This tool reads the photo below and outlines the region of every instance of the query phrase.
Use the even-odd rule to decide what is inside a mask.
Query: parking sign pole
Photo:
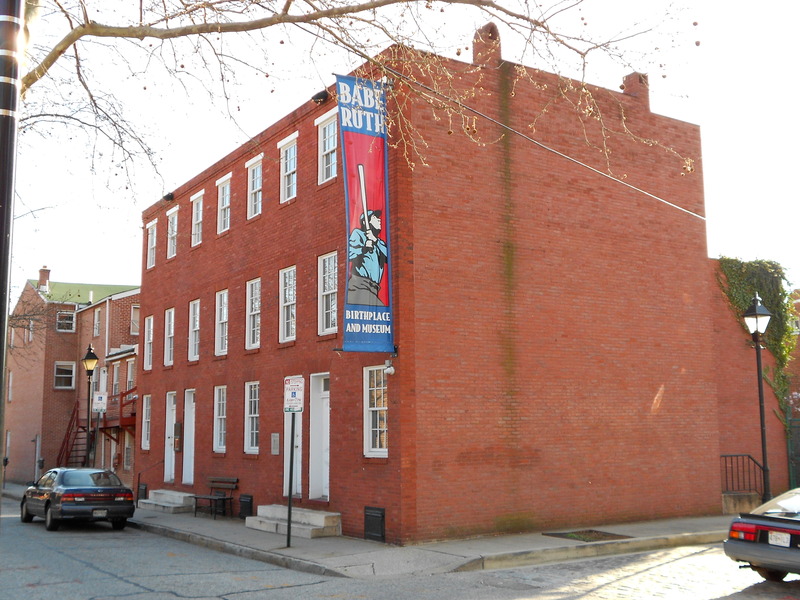
[[[287,548],[291,547],[292,506],[293,494],[294,459],[294,457],[296,412],[291,412],[291,419],[290,449],[289,462],[288,500],[287,525],[287,540],[286,544]]]
[[[284,413],[291,413],[291,429],[289,441],[289,456],[287,522],[287,548],[291,547],[292,505],[293,499],[294,477],[295,438],[296,418],[296,412],[303,412],[304,396],[304,378],[301,376],[284,377]]]

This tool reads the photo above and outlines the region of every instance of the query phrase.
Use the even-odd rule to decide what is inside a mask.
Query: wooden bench
[[[207,503],[211,516],[216,519],[217,512],[225,516],[233,513],[232,504],[233,498],[232,491],[238,488],[238,478],[226,477],[208,477],[208,482],[210,494],[204,495],[194,495],[194,516],[196,516],[199,504],[205,502]]]

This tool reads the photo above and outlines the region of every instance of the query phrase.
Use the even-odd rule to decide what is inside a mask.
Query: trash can
[[[244,519],[249,516],[253,516],[253,496],[248,494],[241,494],[239,497],[239,518]]]
[[[141,482],[138,486],[137,491],[137,501],[147,499],[147,484],[143,484]]]
[[[365,533],[364,537],[367,539],[381,542],[385,542],[385,509],[376,507],[365,507],[364,528]]]

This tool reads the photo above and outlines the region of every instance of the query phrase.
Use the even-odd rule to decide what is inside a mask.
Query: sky
[[[793,41],[800,5],[789,0],[763,0],[755,7],[738,0],[722,3],[715,0],[587,0],[578,17],[595,26],[618,30],[622,23],[651,21],[670,5],[678,32],[655,45],[649,40],[643,45],[650,61],[651,111],[700,125],[701,129],[709,256],[775,260],[784,266],[791,284],[800,288],[800,252],[796,240],[800,214],[797,187],[792,184],[800,134],[800,121],[792,112],[797,100]],[[17,167],[17,194],[11,281],[12,304],[27,279],[36,279],[40,268],[47,265],[54,281],[138,284],[141,276],[142,210],[231,151],[331,83],[335,72],[347,72],[360,62],[351,56],[316,55],[312,65],[285,35],[273,53],[274,62],[263,65],[272,77],[246,73],[232,109],[236,123],[210,107],[202,92],[190,86],[190,97],[175,93],[176,81],[118,73],[106,85],[113,88],[158,154],[159,175],[140,165],[127,178],[121,168],[108,168],[113,158],[100,144],[101,155],[93,154],[80,134],[56,129],[45,133],[27,133],[20,138]],[[590,83],[617,90],[628,68],[599,66],[586,77]],[[501,33],[505,57],[514,60]],[[469,24],[463,28],[469,41],[474,30]]]

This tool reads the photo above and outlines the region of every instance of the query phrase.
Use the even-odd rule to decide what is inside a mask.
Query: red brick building
[[[389,172],[396,355],[342,352],[341,319],[324,312],[332,292],[341,312],[347,249],[340,150],[330,172],[330,127],[336,128],[335,102],[308,102],[144,211],[140,394],[143,400],[136,468],[149,488],[207,494],[207,476],[237,477],[239,494],[253,495],[255,505],[286,503],[288,419],[283,411],[283,378],[301,374],[306,384],[305,409],[297,420],[295,506],[341,512],[344,534],[365,535],[365,510],[383,509],[386,541],[397,543],[488,532],[556,528],[604,522],[719,513],[721,508],[720,453],[732,445],[720,389],[728,385],[744,404],[755,399],[754,367],[744,333],[722,301],[706,246],[701,160],[686,170],[675,155],[700,158],[700,128],[650,112],[646,77],[627,76],[622,93],[592,88],[597,104],[577,118],[575,106],[585,99],[578,84],[532,69],[522,78],[518,66],[501,60],[497,36],[488,28],[489,41],[475,44],[473,64],[448,61],[459,90],[478,89],[468,105],[523,136],[476,116],[478,144],[397,80],[389,118],[400,108],[426,144],[413,169],[401,146],[390,149]],[[601,121],[611,128],[610,153],[602,152]],[[770,423],[776,458],[780,455],[780,428]],[[787,485],[775,464],[773,490]],[[727,380],[721,363],[737,373]],[[604,176],[610,166],[622,181]]]
[[[98,431],[94,465],[114,467],[127,482],[132,482],[132,451],[135,420],[130,419],[122,431],[115,410],[113,388],[121,372],[126,379],[122,385],[133,387],[136,373],[135,350],[138,339],[138,286],[50,282],[50,269],[40,269],[38,280],[27,281],[10,319],[4,442],[4,456],[10,460],[5,475],[9,481],[24,482],[37,479],[41,469],[66,464],[82,465],[86,464],[86,446],[88,379],[81,362],[90,344],[100,360],[94,372],[93,392],[107,395],[110,401],[108,416],[92,417],[92,430]],[[128,473],[123,473],[122,460],[114,459],[128,447]],[[124,361],[124,370],[114,366]]]

